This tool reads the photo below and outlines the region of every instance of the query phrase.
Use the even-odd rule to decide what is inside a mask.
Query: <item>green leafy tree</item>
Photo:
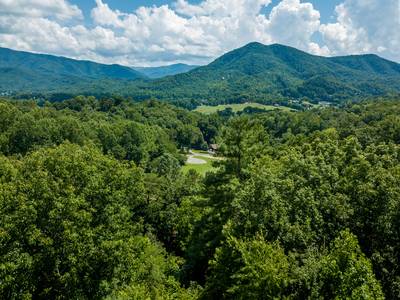
[[[263,127],[258,122],[250,120],[248,117],[239,117],[237,118],[231,119],[227,127],[226,126],[222,133],[222,139],[223,143],[221,147],[222,154],[227,158],[225,165],[226,171],[233,174],[242,180],[246,174],[245,169],[255,158],[261,156],[268,139],[268,137]]]
[[[179,288],[179,284],[173,279],[178,267],[176,261],[168,256],[162,248],[148,237],[143,236],[142,209],[144,202],[144,188],[142,171],[133,166],[102,155],[98,150],[88,147],[81,148],[71,144],[64,144],[56,148],[35,152],[25,158],[14,167],[8,159],[2,158],[1,184],[0,245],[1,252],[0,293],[3,298],[50,298],[57,299],[80,298],[100,298],[136,285],[141,286],[144,291],[153,298],[163,298],[158,293],[159,289],[169,293]]]
[[[338,237],[333,241],[328,253],[319,258],[316,263],[312,259],[306,260],[303,275],[308,279],[304,287],[311,286],[308,297],[315,299],[325,298],[332,299],[384,299],[384,297],[380,283],[375,277],[371,263],[362,252],[358,244],[356,237],[348,231],[342,231]]]

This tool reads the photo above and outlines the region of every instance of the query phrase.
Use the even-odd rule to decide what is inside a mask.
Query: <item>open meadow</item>
[[[265,110],[265,111],[278,110],[290,111],[291,109],[287,107],[283,106],[263,105],[265,104],[256,103],[248,102],[250,103],[231,104],[227,104],[214,106],[204,105],[199,106],[193,111],[199,112],[205,114],[210,114],[215,113],[218,111],[222,111],[228,108],[231,108],[233,112],[237,113],[242,111],[247,107],[255,108]]]

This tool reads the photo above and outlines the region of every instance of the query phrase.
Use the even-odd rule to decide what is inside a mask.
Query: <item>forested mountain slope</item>
[[[146,76],[130,68],[119,65],[106,65],[88,61],[83,61],[49,55],[37,54],[27,52],[17,51],[5,48],[0,48],[0,90],[7,90],[27,92],[28,91],[51,91],[57,89],[61,90],[76,85],[89,89],[93,81],[104,79],[132,80],[145,78]]]
[[[373,55],[365,55],[327,58],[312,55],[293,48],[277,44],[268,46],[257,43],[251,43],[239,49],[234,50],[224,55],[208,65],[185,73],[159,80],[154,85],[166,94],[157,93],[161,97],[167,97],[171,95],[193,99],[204,99],[206,103],[221,102],[234,102],[247,100],[272,101],[286,98],[293,99],[300,99],[305,97],[315,101],[328,101],[339,102],[345,99],[354,98],[400,91],[400,65]]]

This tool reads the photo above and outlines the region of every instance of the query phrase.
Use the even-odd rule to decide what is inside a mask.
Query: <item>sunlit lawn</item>
[[[218,169],[212,166],[212,162],[216,160],[214,159],[213,159],[201,156],[194,156],[194,158],[196,158],[201,159],[207,162],[206,164],[190,164],[186,163],[182,168],[182,170],[185,174],[186,173],[191,169],[192,169],[198,172],[199,174],[204,175],[208,172],[211,171],[217,170]]]
[[[203,106],[198,106],[194,111],[206,114],[209,114],[214,113],[218,111],[221,111],[227,108],[232,108],[233,113],[234,112],[238,112],[242,111],[247,107],[251,107],[261,109],[263,109],[267,111],[272,110],[281,110],[290,111],[291,109],[287,107],[283,106],[278,106],[278,107],[271,105],[267,105],[256,103],[243,103],[241,104],[230,104],[213,106],[209,106],[201,105]]]

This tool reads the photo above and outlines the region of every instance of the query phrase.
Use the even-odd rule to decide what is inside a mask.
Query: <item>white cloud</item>
[[[268,29],[272,39],[277,42],[307,50],[316,50],[316,44],[310,44],[312,35],[319,29],[320,23],[320,13],[314,9],[312,3],[302,3],[298,0],[287,0],[279,3],[277,6],[272,9],[269,20],[270,22]]]
[[[376,53],[385,57],[399,61],[400,57],[400,1],[396,0],[347,0],[336,7],[337,23],[322,24],[320,30],[326,43],[332,53],[337,54],[362,53]]]
[[[176,11],[181,14],[191,17],[196,16],[205,16],[221,18],[226,17],[232,17],[253,16],[259,14],[261,8],[270,4],[272,0],[206,0],[197,5],[193,5],[189,4],[186,0],[178,0],[175,4]]]
[[[142,7],[133,13],[129,14],[110,9],[108,5],[101,0],[96,0],[97,5],[92,11],[92,17],[96,24],[117,30],[135,44],[139,50],[135,58],[146,62],[170,58],[171,62],[181,60],[193,63],[205,63],[229,50],[236,48],[253,41],[258,41],[266,43],[279,42],[286,43],[303,49],[316,51],[316,47],[311,44],[311,36],[319,27],[319,14],[310,3],[300,3],[300,0],[284,0],[272,10],[271,15],[267,16],[260,12],[270,4],[271,0],[206,0],[195,5],[183,0],[179,0],[171,7],[166,5],[158,7]]]
[[[34,17],[46,17],[55,18],[61,20],[66,20],[74,18],[82,18],[82,13],[80,9],[75,5],[70,5],[67,1],[63,0],[0,0],[0,15],[8,16],[11,15],[15,16]]]
[[[34,18],[34,19],[12,16],[0,17],[0,38],[2,46],[30,51],[69,55],[74,55],[79,46],[75,38],[72,34],[70,29],[45,18]]]
[[[123,27],[123,21],[120,19],[125,16],[124,14],[117,10],[115,11],[111,10],[107,4],[102,2],[101,0],[96,0],[96,4],[97,6],[92,10],[91,15],[94,21],[99,24],[104,25],[106,25],[118,27]]]
[[[72,5],[64,0],[0,0],[0,45],[6,47],[21,50],[73,56],[77,55],[80,47],[79,43],[71,30],[72,23],[79,22],[84,18],[82,12],[76,5]]]
[[[320,24],[320,14],[310,3],[293,0],[283,0],[271,9],[271,13],[266,16],[263,12],[265,7],[271,5],[271,0],[204,0],[197,4],[191,4],[186,0],[178,0],[172,5],[141,7],[135,11],[128,13],[112,9],[107,5],[106,0],[96,0],[96,5],[91,12],[92,26],[84,25],[80,9],[66,0],[0,0],[0,46],[24,50],[69,56],[74,58],[89,59],[107,63],[118,63],[128,65],[155,65],[182,62],[198,64],[207,63],[225,52],[253,41],[257,41],[268,44],[278,42],[320,55],[359,53],[372,51],[399,60],[399,21],[396,0],[347,0],[336,8],[337,22],[329,24]],[[323,36],[324,44],[318,43],[312,38],[318,32]]]

